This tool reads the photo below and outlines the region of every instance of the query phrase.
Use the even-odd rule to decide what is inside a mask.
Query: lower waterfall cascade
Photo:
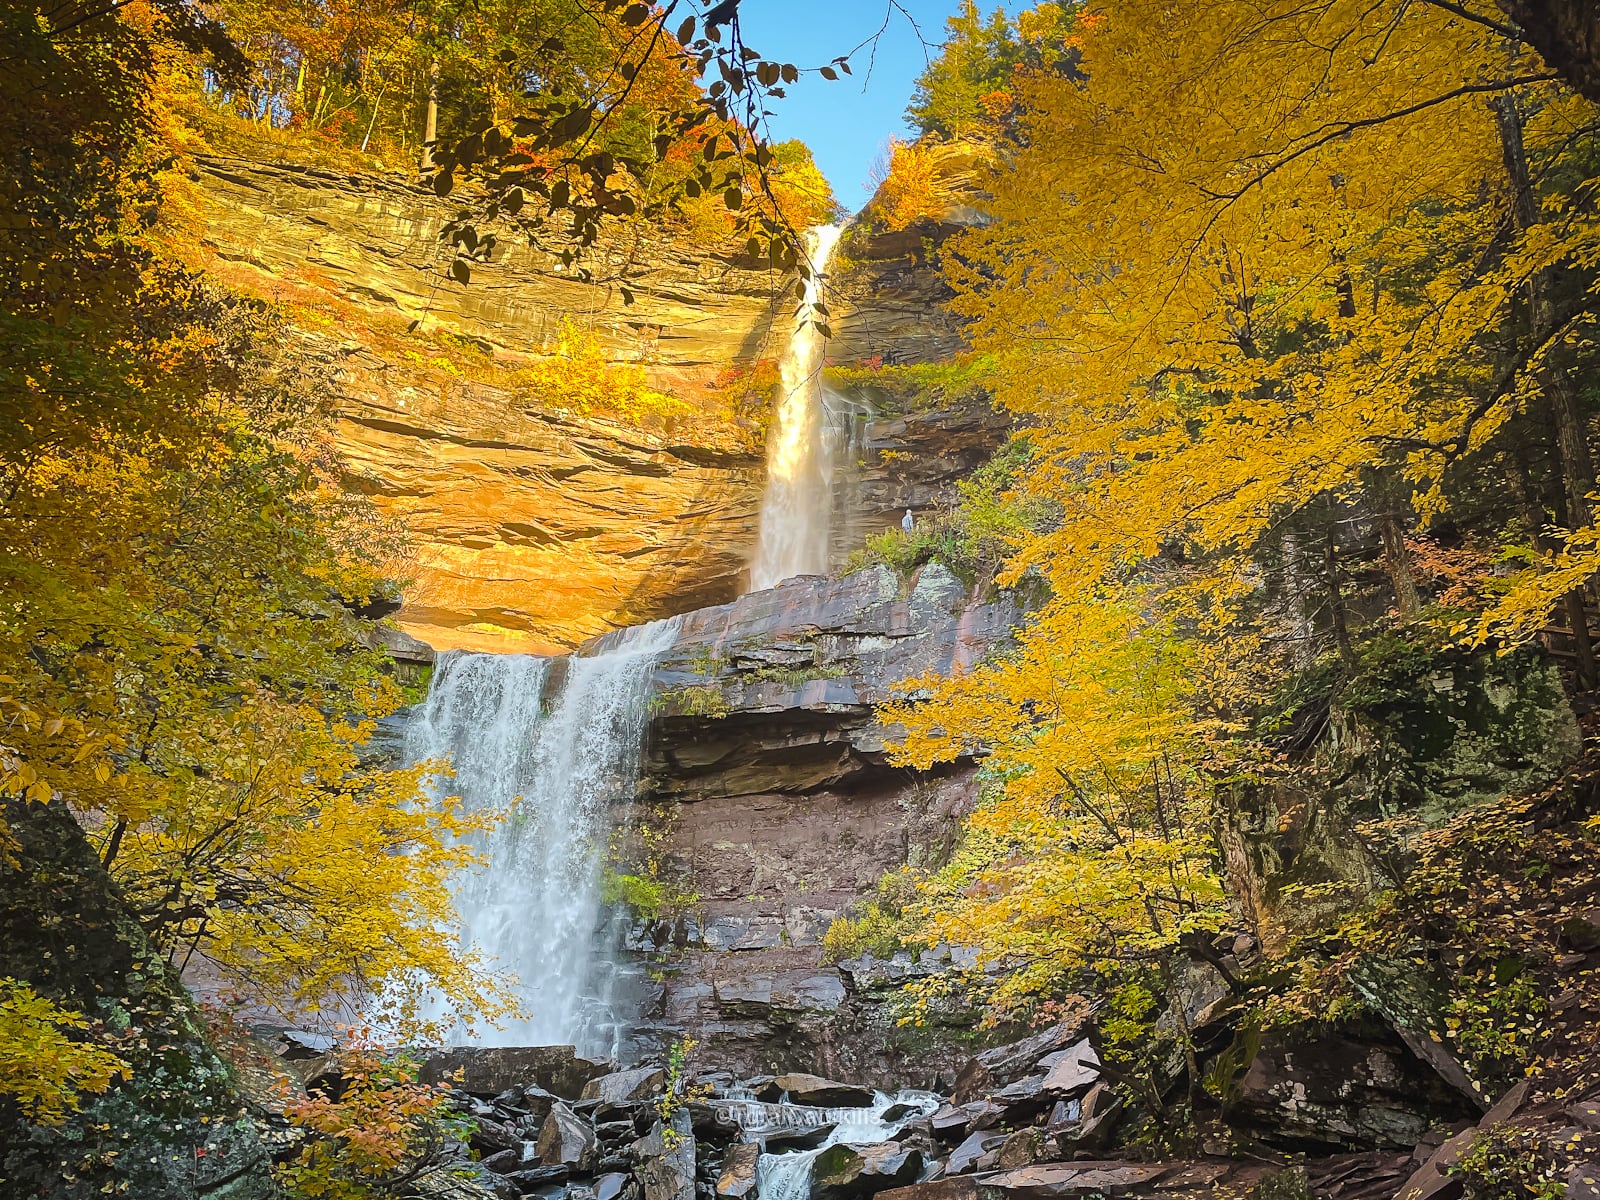
[[[428,697],[406,726],[406,756],[410,762],[449,757],[455,774],[434,785],[438,794],[459,794],[468,810],[508,809],[511,815],[479,846],[487,861],[481,868],[459,875],[454,896],[464,941],[514,976],[524,1013],[501,1028],[480,1031],[471,1039],[481,1045],[574,1045],[583,1053],[615,1057],[627,1024],[614,1002],[614,968],[601,946],[600,864],[610,832],[612,807],[631,798],[639,767],[655,658],[671,643],[680,622],[669,619],[608,634],[591,653],[562,659],[454,652],[441,656]]]

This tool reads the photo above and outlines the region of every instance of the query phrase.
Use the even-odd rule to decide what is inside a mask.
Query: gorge
[[[0,1200],[1585,1200],[1600,1196],[1600,337],[1600,127],[1584,52],[1559,54],[1535,4],[1176,5],[1130,0],[979,6],[500,0],[418,5],[382,0],[136,0],[93,8],[23,3],[1,19],[0,343]]]

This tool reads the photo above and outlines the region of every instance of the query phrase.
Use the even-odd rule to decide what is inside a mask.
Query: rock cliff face
[[[755,526],[764,469],[758,428],[739,431],[695,416],[662,433],[550,410],[519,391],[506,371],[550,352],[564,320],[592,330],[610,362],[633,364],[700,413],[727,410],[718,377],[782,355],[787,337],[783,280],[743,266],[735,253],[665,236],[633,233],[599,251],[600,273],[626,271],[636,303],[627,306],[613,289],[572,279],[551,255],[519,241],[464,286],[442,276],[437,231],[455,209],[408,181],[233,158],[202,157],[196,162],[204,241],[219,279],[282,304],[295,327],[294,354],[324,381],[336,404],[335,440],[351,466],[350,482],[413,532],[416,551],[399,627],[436,647],[558,652],[606,630],[729,600],[739,593]],[[993,449],[1004,433],[994,414],[974,408],[864,421],[859,449],[847,466],[836,546],[840,559],[866,535],[896,522],[903,507],[924,508]],[[866,239],[840,267],[840,289],[850,297],[830,360],[924,361],[959,345],[954,326],[940,307],[946,295],[918,239]]]
[[[881,566],[834,581],[808,577],[688,616],[657,674],[658,698],[650,732],[645,791],[632,824],[665,830],[679,887],[697,896],[692,913],[636,924],[629,939],[632,951],[648,958],[662,983],[647,1002],[645,1047],[685,1031],[702,1042],[710,1059],[737,1070],[815,1069],[888,1084],[948,1067],[963,1039],[897,1030],[887,1004],[888,988],[914,964],[822,964],[821,943],[829,923],[868,891],[885,871],[947,853],[955,822],[977,799],[972,763],[922,776],[888,765],[874,707],[902,680],[930,670],[948,674],[1003,646],[1020,613],[1008,598],[977,599],[943,567],[932,564],[907,581]]]

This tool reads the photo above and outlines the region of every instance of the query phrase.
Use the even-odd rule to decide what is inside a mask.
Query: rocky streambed
[[[1304,1035],[1263,1051],[1238,1086],[1231,1112],[1183,1158],[1153,1159],[1129,1149],[1150,1119],[1114,1083],[1094,1011],[1082,1013],[969,1058],[932,1089],[880,1089],[796,1071],[750,1076],[647,1062],[625,1069],[580,1057],[569,1047],[465,1048],[436,1053],[423,1066],[424,1081],[453,1080],[453,1103],[471,1122],[465,1140],[450,1146],[417,1194],[471,1200],[850,1200],[1038,1200],[1122,1196],[1201,1200],[1227,1196],[1263,1200],[1425,1200],[1450,1194],[1430,1185],[1445,1178],[1435,1161],[1448,1134],[1508,1121],[1525,1098],[1525,1086],[1485,1114],[1399,1041],[1378,1036]],[[1198,967],[1187,991],[1202,1046],[1228,1031],[1226,996],[1216,992],[1218,977]],[[308,1087],[336,1087],[336,1068],[289,1041]]]

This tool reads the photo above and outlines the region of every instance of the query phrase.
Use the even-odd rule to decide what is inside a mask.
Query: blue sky
[[[813,68],[851,50],[890,20],[878,42],[876,62],[868,77],[866,50],[851,60],[855,73],[832,83],[810,74],[788,89],[787,98],[773,103],[770,130],[776,140],[799,138],[807,143],[842,204],[855,211],[869,198],[866,183],[873,161],[891,136],[907,136],[903,116],[916,78],[945,35],[945,19],[957,10],[959,0],[901,0],[901,6],[913,17],[930,47],[925,49],[917,31],[900,11],[890,11],[889,0],[743,0],[739,10],[744,40],[768,58]],[[993,7],[993,0],[979,4],[986,11]]]

